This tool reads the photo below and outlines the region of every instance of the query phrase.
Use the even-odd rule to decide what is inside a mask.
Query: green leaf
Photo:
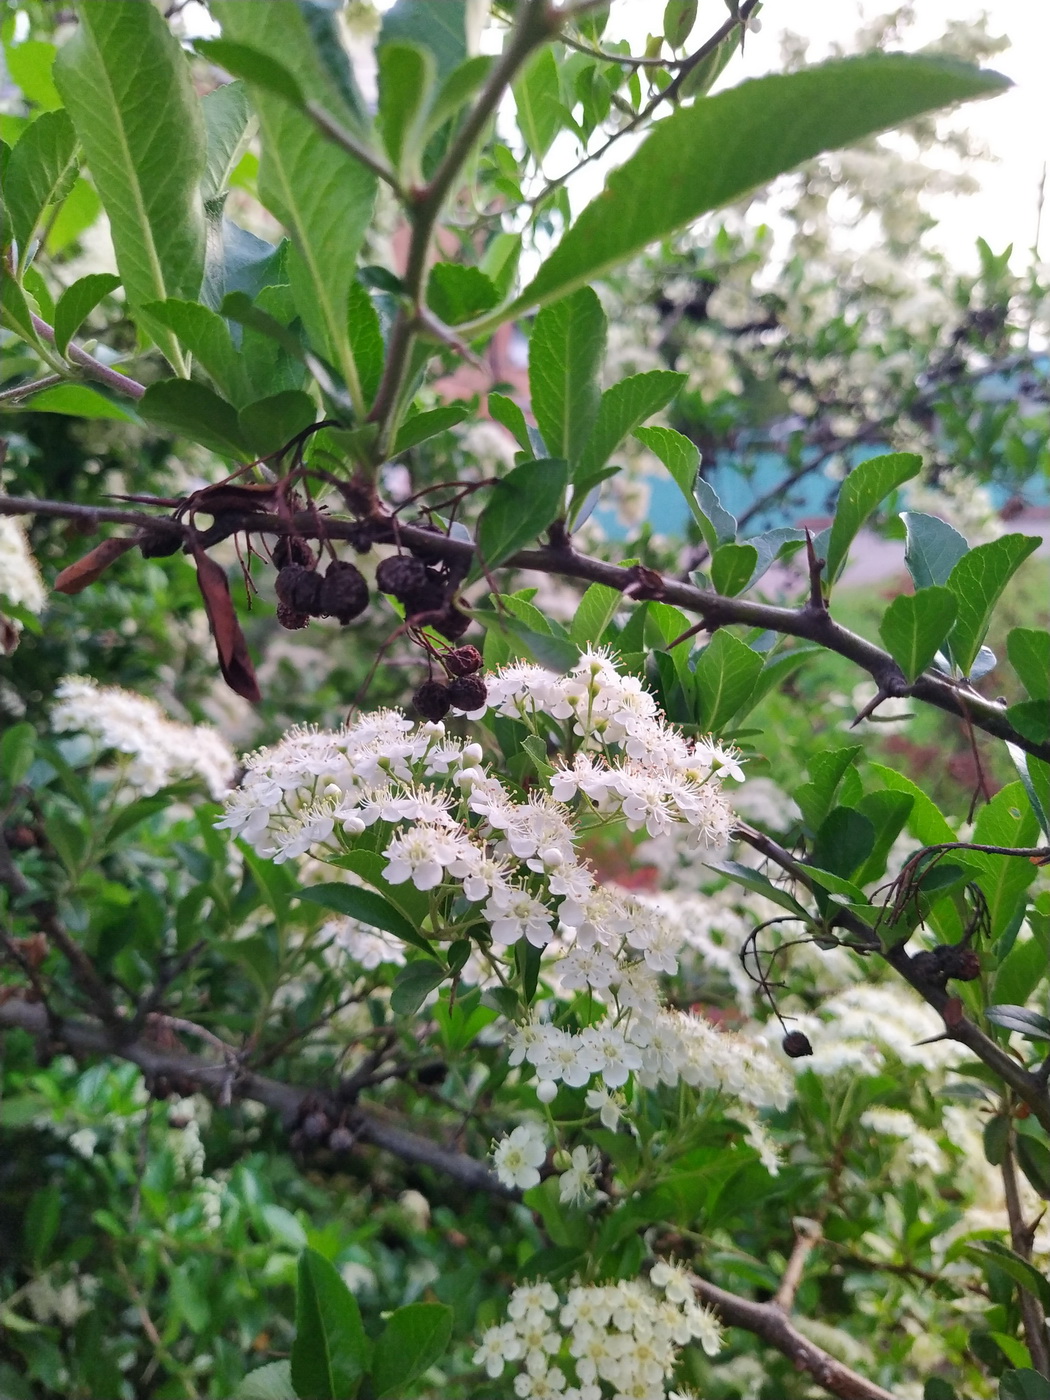
[[[239,431],[243,438],[259,456],[266,456],[285,446],[296,436],[315,422],[317,414],[316,404],[310,395],[301,390],[285,390],[248,405],[240,410],[238,417]]]
[[[62,293],[56,306],[54,326],[56,350],[64,356],[70,340],[90,313],[104,297],[120,285],[120,278],[114,274],[98,273],[87,275],[77,280]]]
[[[1050,1150],[1044,1142],[1019,1131],[1016,1146],[1018,1164],[1033,1187],[1045,1199],[1050,1200]]]
[[[763,667],[763,659],[758,653],[723,629],[719,629],[698,658],[695,669],[695,689],[699,724],[705,732],[718,733],[749,699]]]
[[[802,917],[808,917],[805,909],[787,890],[775,885],[762,873],[732,860],[706,862],[710,868],[726,875],[735,882],[785,909]]]
[[[873,762],[869,764],[870,772],[881,780],[887,789],[908,794],[914,801],[907,823],[908,831],[925,846],[953,842],[958,839],[956,833],[929,796],[907,777],[888,767]]]
[[[1050,704],[1045,700],[1028,700],[1009,707],[1006,712],[1006,717],[1018,733],[1036,743],[1044,743],[1050,736]]]
[[[197,40],[196,48],[209,60],[226,69],[230,74],[266,91],[281,97],[297,108],[302,109],[306,103],[305,95],[297,80],[287,68],[273,57],[252,46],[225,39]]]
[[[141,422],[136,413],[124,408],[95,389],[83,384],[68,383],[56,386],[38,393],[24,403],[24,407],[35,412],[49,412],[90,419],[107,419],[128,423]]]
[[[1050,765],[1026,753],[1015,745],[1008,743],[1007,748],[1021,781],[1031,807],[1044,837],[1050,843]]]
[[[396,456],[423,441],[455,426],[469,416],[471,409],[468,404],[460,402],[445,405],[413,415],[405,420],[398,431],[391,455]]]
[[[372,1370],[372,1384],[377,1400],[405,1395],[409,1386],[439,1360],[447,1349],[452,1336],[453,1316],[452,1309],[442,1304],[415,1303],[396,1309],[376,1342]]]
[[[25,265],[31,237],[46,209],[67,194],[76,173],[76,135],[68,113],[60,110],[42,114],[27,127],[11,152],[4,176],[3,195],[13,236],[17,242],[20,262]]]
[[[206,228],[199,186],[205,166],[205,127],[187,58],[156,7],[133,0],[85,0],[79,7],[80,24],[55,61],[54,78],[71,116],[109,220],[118,269],[131,308],[140,311],[149,303],[175,298],[195,299],[202,283]],[[171,333],[159,327],[152,333],[177,372],[184,373],[183,358]]]
[[[605,350],[606,318],[596,294],[588,287],[581,287],[574,295],[545,308],[536,318],[529,343],[529,379],[532,410],[548,452],[574,465],[583,453],[596,421],[600,404],[599,373]]]
[[[746,586],[751,587],[764,575],[775,561],[784,555],[796,552],[795,548],[805,540],[805,531],[791,527],[777,527],[760,535],[751,537],[744,542],[755,549],[758,557],[754,571]]]
[[[426,304],[443,323],[452,326],[477,316],[494,306],[499,301],[499,293],[489,278],[477,267],[454,263],[436,263],[428,276]]]
[[[569,634],[572,641],[581,647],[597,644],[623,601],[620,591],[599,583],[592,583],[585,592],[579,604],[571,625]]]
[[[853,745],[822,751],[812,755],[807,766],[811,781],[797,786],[794,796],[810,833],[815,835],[829,813],[835,796],[847,773],[851,768],[861,750],[861,746]]]
[[[385,356],[385,348],[378,313],[371,297],[365,287],[355,280],[351,283],[349,292],[348,331],[350,344],[365,405],[370,406],[374,399],[381,380]]]
[[[291,1354],[291,1378],[297,1394],[305,1400],[352,1400],[369,1362],[369,1346],[356,1300],[332,1264],[314,1250],[306,1248],[299,1260],[296,1318],[296,1335]]]
[[[525,545],[535,540],[558,517],[568,477],[566,462],[558,460],[542,459],[521,464],[496,482],[478,522],[477,544],[481,562],[489,569],[495,568]]]
[[[953,661],[967,675],[984,640],[994,608],[1007,584],[1018,568],[1042,542],[1041,537],[1010,533],[969,550],[953,567],[946,584],[955,593],[958,604],[958,617],[949,639]]]
[[[391,1010],[400,1015],[410,1015],[419,1009],[429,993],[446,979],[448,972],[444,965],[430,958],[421,958],[408,963],[398,971],[390,997]]]
[[[382,896],[374,891],[343,883],[328,883],[303,888],[296,893],[299,899],[350,917],[362,923],[381,929],[418,947],[421,939],[414,925],[407,919]],[[423,942],[424,949],[430,952],[429,945]]]
[[[379,40],[379,49],[389,43],[415,43],[427,48],[434,57],[439,77],[443,80],[466,59],[466,9],[464,0],[443,0],[439,5],[430,0],[397,0],[396,4],[385,12]]]
[[[137,407],[143,418],[198,442],[223,457],[251,461],[254,454],[241,435],[237,413],[233,406],[202,384],[188,380],[168,379],[151,384]]]
[[[562,123],[559,75],[557,63],[551,46],[545,45],[529,61],[514,84],[513,91],[519,128],[536,163],[540,165]]]
[[[864,523],[881,502],[895,489],[918,474],[921,468],[921,457],[908,453],[893,453],[869,459],[858,465],[846,478],[840,490],[827,547],[826,578],[829,587],[838,578],[853,540]]]
[[[909,794],[882,790],[865,794],[856,804],[858,810],[871,822],[874,833],[874,843],[869,856],[854,877],[857,885],[864,886],[881,877],[885,872],[888,857],[893,844],[903,827],[913,808],[914,800]]]
[[[637,428],[633,435],[659,458],[668,469],[686,500],[710,553],[714,553],[718,546],[736,540],[737,520],[723,508],[717,494],[699,475],[700,454],[695,444],[681,433],[666,427]]]
[[[725,596],[734,596],[747,587],[758,564],[758,551],[753,545],[728,542],[718,547],[711,558],[710,569],[712,582],[717,592]]]
[[[836,806],[825,818],[817,834],[812,853],[813,865],[850,881],[872,855],[875,842],[875,830],[871,821],[859,811],[849,806]]]
[[[227,321],[214,311],[196,301],[170,299],[163,302],[151,302],[145,308],[153,322],[164,326],[174,332],[180,342],[207,372],[219,390],[233,405],[240,407],[251,398],[251,390],[247,379],[243,358],[234,346]]]
[[[900,667],[909,682],[914,682],[931,663],[944,642],[956,618],[957,606],[955,595],[946,587],[934,585],[920,589],[912,595],[902,594],[892,601],[879,624],[879,633],[885,645]]]
[[[515,401],[499,393],[493,392],[488,395],[488,409],[492,418],[510,431],[517,441],[523,452],[531,457],[533,453],[524,412]]]
[[[687,379],[686,375],[664,370],[653,370],[626,378],[602,393],[594,428],[573,472],[573,480],[579,482],[600,470],[629,434],[648,418],[665,407],[678,392]]]
[[[1007,638],[1007,655],[1013,667],[1032,700],[1043,701],[1050,699],[1050,634],[1045,630],[1018,627],[1011,630]]]
[[[1050,1400],[1050,1382],[1038,1372],[1028,1367],[1005,1372],[1000,1379],[998,1395],[1000,1400]]]
[[[695,23],[698,9],[698,0],[668,0],[663,13],[662,31],[667,44],[673,49],[678,49],[684,45]]]
[[[372,216],[377,178],[360,163],[322,135],[310,118],[283,98],[253,84],[250,92],[259,118],[263,149],[259,175],[259,198],[288,230],[293,246],[287,265],[297,307],[314,348],[339,368],[355,403],[363,404],[362,390],[348,335],[350,289],[356,274],[357,257]],[[358,117],[315,46],[306,10],[289,0],[216,0],[211,9],[230,39],[251,44],[289,69],[305,96],[351,126]]]
[[[905,523],[906,535],[905,560],[917,590],[944,585],[956,563],[968,551],[968,545],[963,536],[938,517],[916,512],[903,512],[900,518]]]
[[[990,998],[997,1004],[1016,1005],[1026,1003],[1048,972],[1046,950],[1038,938],[1029,938],[1024,941],[1017,939],[996,970]]]
[[[977,873],[977,881],[987,902],[993,937],[997,937],[1008,927],[1024,897],[1025,892],[1036,876],[1038,868],[1025,858],[973,851],[965,853],[967,862]],[[1023,785],[1018,781],[1003,787],[978,813],[972,838],[975,843],[1011,847],[1029,847],[1035,845],[1039,835],[1038,821],[1025,797]]]
[[[227,188],[230,177],[242,153],[251,113],[246,90],[242,82],[229,82],[214,89],[201,98],[206,137],[206,155],[204,171],[201,182],[201,194],[205,203],[218,198]]]
[[[8,790],[16,788],[23,782],[31,767],[35,757],[36,733],[34,726],[27,722],[21,722],[8,727],[0,738],[0,777]]]
[[[62,100],[54,84],[52,75],[57,49],[55,45],[45,41],[30,39],[18,44],[5,44],[4,61],[10,76],[30,102],[46,110],[53,110],[62,107]]]
[[[16,279],[5,272],[0,284],[0,310],[4,324],[15,330],[30,344],[39,344],[36,331],[33,324],[32,312],[24,292]]]
[[[384,43],[378,51],[379,85],[379,125],[391,163],[412,183],[419,177],[423,139],[422,125],[435,79],[435,62],[429,51],[415,44]]]
[[[505,320],[528,308],[562,297],[655,242],[822,152],[854,144],[864,137],[958,101],[1005,90],[1006,79],[948,59],[898,54],[869,54],[860,57],[834,60],[790,74],[762,77],[678,110],[655,126],[637,151],[609,176],[604,191],[586,207],[528,287],[502,314]]]
[[[492,68],[494,60],[492,55],[482,54],[464,60],[448,73],[431,105],[426,117],[426,136],[431,135],[459,111],[482,86]]]
[[[234,1395],[234,1400],[299,1400],[291,1379],[291,1365],[289,1360],[281,1360],[264,1365],[250,1372],[242,1378]]]

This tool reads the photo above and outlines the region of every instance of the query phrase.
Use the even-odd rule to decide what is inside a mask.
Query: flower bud
[[[557,1097],[558,1087],[556,1081],[546,1079],[539,1081],[536,1085],[536,1095],[539,1101],[544,1104],[549,1104]]]

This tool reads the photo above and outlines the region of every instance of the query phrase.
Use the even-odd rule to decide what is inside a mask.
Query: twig
[[[61,374],[55,373],[30,382],[25,382],[4,390],[0,392],[0,403],[12,402],[29,396],[63,382],[65,377]]]
[[[779,1286],[773,1300],[774,1304],[787,1312],[791,1311],[810,1254],[821,1239],[822,1231],[820,1224],[811,1220],[797,1219],[794,1223],[796,1232],[794,1245]]]
[[[1026,1224],[1019,1193],[1015,1162],[1015,1134],[1011,1125],[1001,1164],[1001,1171],[1013,1250],[1030,1264],[1035,1230]],[[1026,1341],[1033,1367],[1044,1376],[1050,1375],[1050,1350],[1047,1339],[1046,1320],[1039,1299],[1025,1287],[1019,1287],[1020,1308]]]
[[[138,400],[142,398],[146,391],[145,386],[104,364],[75,344],[70,342],[66,351],[67,358],[84,369],[89,376],[106,385],[117,392]],[[32,315],[32,323],[38,335],[48,343],[55,344],[55,333],[53,328],[36,315]]]

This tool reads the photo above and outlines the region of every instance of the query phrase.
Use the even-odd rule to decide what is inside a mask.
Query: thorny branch
[[[725,596],[673,579],[654,575],[659,599],[700,616],[702,628],[712,632],[723,625],[743,625],[811,641],[867,670],[885,697],[908,697],[933,705],[1044,761],[1050,762],[1050,742],[1036,742],[1017,732],[1006,717],[1006,706],[968,690],[964,697],[956,683],[932,672],[923,673],[911,686],[890,654],[836,622],[825,609],[792,608]],[[433,556],[449,562],[469,563],[474,557],[473,543],[443,536],[381,516],[365,521],[342,520],[306,511],[290,516],[232,510],[220,512],[211,528],[199,534],[200,545],[206,549],[239,532],[281,535],[296,534],[309,539],[363,541],[423,546]],[[567,544],[520,551],[502,564],[500,568],[529,570],[606,585],[622,593],[638,583],[636,571],[580,554]],[[87,524],[105,522],[140,527],[156,522],[154,517],[138,512],[24,498],[0,496],[0,514],[24,514],[81,520]],[[178,525],[185,537],[190,537],[187,527]]]

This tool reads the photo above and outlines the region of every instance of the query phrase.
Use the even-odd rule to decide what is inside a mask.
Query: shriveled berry
[[[420,560],[408,555],[393,555],[381,561],[376,572],[376,585],[379,590],[404,602],[415,592],[425,587],[428,581],[428,571],[426,565]]]
[[[307,626],[310,620],[307,614],[298,612],[287,604],[279,602],[277,606],[276,615],[279,625],[289,630],[299,630]]]
[[[318,1142],[327,1137],[331,1128],[331,1124],[327,1114],[319,1110],[310,1113],[305,1116],[301,1124],[301,1130],[307,1141]]]
[[[279,538],[273,547],[272,556],[274,565],[279,569],[291,564],[296,564],[307,567],[313,566],[315,555],[308,542],[299,536],[285,535]]]
[[[356,565],[347,561],[335,560],[328,566],[320,591],[320,605],[323,615],[337,618],[341,624],[345,625],[365,611],[369,601],[369,593],[366,581]]]
[[[334,1152],[345,1152],[350,1150],[354,1143],[354,1136],[346,1126],[336,1126],[329,1135],[328,1148]]]
[[[279,570],[275,580],[275,589],[278,600],[298,612],[311,616],[320,616],[320,594],[323,580],[319,574],[298,564],[289,564]]]
[[[487,701],[487,687],[483,678],[476,675],[459,676],[451,681],[448,687],[448,695],[452,706],[460,710],[468,712],[483,708]]]
[[[183,545],[183,531],[173,524],[162,521],[157,521],[143,527],[138,533],[137,540],[143,558],[159,558],[174,555]]]
[[[967,981],[976,980],[981,974],[981,965],[979,956],[972,948],[949,945],[942,945],[937,951],[940,957],[940,965],[944,976],[951,979]]]
[[[428,680],[422,684],[413,696],[413,704],[417,712],[424,720],[435,723],[441,721],[448,713],[453,702],[450,697],[450,688],[436,680]]]
[[[471,620],[467,615],[450,604],[439,617],[430,621],[429,625],[440,635],[450,641],[456,641],[470,628]]]
[[[784,1036],[782,1042],[782,1048],[787,1055],[792,1058],[810,1057],[814,1053],[811,1043],[806,1035],[799,1031],[791,1031]]]
[[[480,651],[472,645],[467,645],[448,651],[442,658],[444,664],[449,673],[457,677],[467,676],[481,669],[483,661]]]

